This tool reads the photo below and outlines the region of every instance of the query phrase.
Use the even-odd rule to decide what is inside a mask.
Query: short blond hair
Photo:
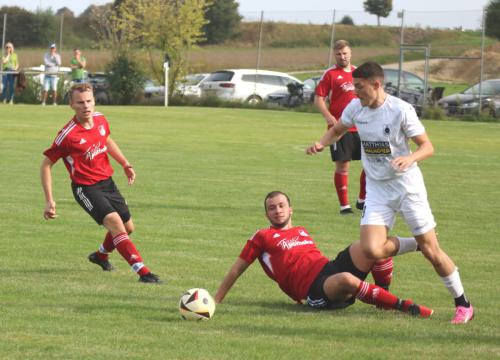
[[[93,94],[93,89],[91,85],[92,84],[87,83],[83,82],[85,83],[78,83],[73,85],[70,89],[68,93],[69,93],[69,99],[71,102],[73,94],[73,93],[78,92],[82,93],[88,91],[92,92]]]
[[[340,50],[346,47],[349,47],[350,49],[350,43],[348,41],[344,40],[336,40],[334,44],[334,50]]]
[[[14,46],[12,42],[7,42],[5,45],[6,49],[7,47],[11,47],[13,52],[14,50]]]

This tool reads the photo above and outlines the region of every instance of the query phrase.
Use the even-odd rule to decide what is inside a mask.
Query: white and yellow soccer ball
[[[202,288],[193,288],[186,291],[181,297],[179,303],[179,310],[183,319],[188,320],[207,320],[213,317],[215,310],[215,302],[211,296],[208,291]]]

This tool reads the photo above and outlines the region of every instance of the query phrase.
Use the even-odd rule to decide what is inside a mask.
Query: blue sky
[[[333,9],[336,9],[335,18],[338,22],[345,14],[351,16],[356,24],[376,24],[376,17],[365,13],[363,7],[363,0],[340,1],[308,0],[288,0],[284,1],[272,0],[239,0],[240,12],[248,19],[259,19],[260,11],[264,11],[265,18],[272,20],[323,23],[330,23],[333,17]],[[478,0],[474,1],[466,0],[393,0],[393,10],[390,16],[382,20],[382,24],[391,25],[399,25],[401,21],[397,16],[398,11],[405,9],[405,24],[415,26],[449,27],[480,28],[481,11],[491,0]],[[111,1],[101,0],[12,0],[8,1],[0,1],[0,6],[20,6],[32,11],[39,7],[43,9],[50,7],[55,10],[65,6],[69,8],[78,15],[91,4],[103,4]]]

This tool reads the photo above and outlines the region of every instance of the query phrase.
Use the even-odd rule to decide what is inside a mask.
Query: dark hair
[[[352,74],[353,78],[367,79],[371,79],[378,78],[382,80],[384,79],[384,72],[381,66],[377,62],[369,61],[364,63],[355,69]]]
[[[275,197],[279,195],[284,195],[287,200],[289,206],[291,206],[291,202],[287,194],[284,193],[280,191],[272,191],[267,194],[264,200],[264,207],[267,212],[267,208],[266,204],[267,200]]]
[[[92,86],[88,83],[78,83],[74,85],[73,85],[68,92],[69,94],[69,99],[72,100],[73,93],[78,91],[78,92],[82,93],[88,91],[93,92],[93,90]]]

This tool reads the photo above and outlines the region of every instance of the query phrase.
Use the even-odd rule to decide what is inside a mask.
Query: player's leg
[[[454,299],[456,310],[452,323],[465,323],[473,318],[473,308],[465,296],[459,273],[454,263],[448,255],[440,248],[435,229],[436,224],[429,204],[427,198],[426,190],[421,172],[415,172],[409,177],[404,179],[404,185],[407,189],[408,193],[401,205],[401,213],[415,237],[419,248],[423,254],[432,264],[436,272],[441,278],[446,287]]]
[[[393,276],[393,261],[392,257],[379,260],[374,260],[367,257],[362,250],[360,240],[352,244],[349,249],[350,256],[352,260],[352,264],[358,269],[364,272],[371,272],[373,278],[376,285],[388,290]],[[352,272],[347,269],[345,270],[352,273]]]
[[[394,309],[409,313],[414,316],[429,317],[433,314],[433,310],[415,304],[410,300],[402,300],[393,294],[376,285],[368,283],[347,272],[343,272],[331,276],[326,279],[323,286],[325,294],[331,302],[346,302],[350,297],[355,297],[365,303],[377,306],[384,309]]]
[[[423,254],[431,263],[438,274],[441,278],[445,286],[454,299],[456,310],[455,315],[452,320],[452,323],[465,323],[472,319],[474,314],[474,311],[472,306],[466,297],[465,294],[458,270],[451,258],[440,248],[434,228],[424,234],[415,236],[416,239]]]
[[[138,274],[141,282],[156,283],[160,282],[159,277],[151,272],[148,267],[144,264],[141,256],[134,243],[129,238],[125,225],[117,211],[106,215],[103,220],[103,224],[112,236],[113,245],[120,254],[129,264],[134,272]]]
[[[333,181],[337,194],[340,206],[340,213],[344,215],[347,214],[352,214],[352,210],[349,203],[348,188],[348,180],[350,164],[350,161],[335,161],[335,169],[333,177]]]

